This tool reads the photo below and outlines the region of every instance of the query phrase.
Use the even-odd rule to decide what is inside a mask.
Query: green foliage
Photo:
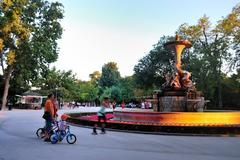
[[[118,70],[117,64],[114,62],[110,62],[106,64],[105,63],[103,67],[102,68],[102,75],[100,79],[99,80],[99,86],[104,88],[105,87],[110,87],[114,85],[117,85],[119,81],[120,77],[120,74]]]
[[[99,83],[99,81],[101,77],[101,73],[99,71],[95,71],[91,74],[89,74],[90,80],[93,84],[97,86]]]
[[[128,76],[130,77],[126,77],[121,79],[119,84],[119,88],[121,88],[122,100],[121,97],[118,99],[117,100],[121,102],[121,101],[130,102],[134,99],[135,99],[134,94],[134,90],[136,87],[136,86],[133,76]]]
[[[3,41],[3,48],[2,50],[3,56],[7,56],[8,50],[15,49],[15,56],[14,71],[26,77],[23,78],[30,81],[34,81],[38,75],[39,71],[43,71],[47,68],[49,63],[56,61],[58,53],[57,44],[56,40],[61,39],[62,29],[59,20],[63,18],[63,7],[59,2],[54,3],[50,3],[46,1],[40,0],[21,0],[17,1],[5,1],[8,2],[12,2],[8,10],[6,9],[4,0],[1,4],[2,8],[0,11],[2,11],[0,18],[3,22],[0,26],[0,37]],[[2,60],[6,60],[6,58],[2,57]],[[13,33],[16,36],[12,36]]]
[[[57,93],[58,97],[60,96],[61,100],[64,101],[68,101],[89,102],[93,102],[98,97],[97,92],[98,94],[98,87],[91,81],[84,81],[76,80],[75,75],[71,72],[73,71],[63,71],[57,70],[55,67],[47,72],[46,72],[45,76],[40,79],[33,85],[40,87],[42,91],[45,91],[45,94],[50,92]]]
[[[231,70],[236,69],[235,67],[239,65],[239,55],[239,46],[239,39],[240,27],[239,29],[240,20],[239,5],[227,16],[218,22],[216,26],[211,26],[211,24],[208,17],[204,16],[200,19],[196,25],[192,25],[184,24],[180,26],[177,33],[183,36],[183,37],[191,40],[193,44],[192,50],[188,53],[190,54],[189,61],[189,70],[192,71],[192,75],[193,79],[196,83],[198,88],[204,92],[206,97],[212,101],[216,106],[222,107],[222,97],[221,84],[223,79],[222,76],[224,73],[223,67],[229,66],[227,72]],[[226,68],[225,71],[226,74]]]
[[[139,60],[138,64],[134,66],[134,77],[136,81],[136,85],[137,83],[140,88],[151,88],[160,87],[164,82],[164,75],[173,71],[174,58],[174,54],[164,49],[163,44],[167,42],[168,41],[170,37],[161,37],[159,41],[149,53],[149,54]]]
[[[237,72],[237,74],[233,74],[231,77],[227,77],[225,76],[223,80],[223,87],[222,91],[223,95],[223,106],[224,104],[225,108],[234,109],[240,109],[240,103],[239,99],[240,91],[240,68]]]
[[[4,0],[0,2],[0,59],[2,72],[5,77],[10,77],[9,79],[4,78],[8,81],[6,84],[7,85],[11,77],[13,77],[15,81],[11,81],[11,83],[29,84],[30,82],[34,83],[38,78],[42,74],[48,69],[49,64],[57,60],[58,55],[57,40],[61,38],[62,32],[62,28],[59,21],[63,18],[63,7],[61,3],[57,2],[50,2],[42,0]],[[4,97],[7,97],[8,87],[4,92]]]
[[[110,94],[111,92],[110,99],[112,100],[121,101],[123,99],[123,95],[122,90],[119,86],[113,86],[109,89],[111,89],[110,92],[111,90]]]
[[[105,89],[103,93],[100,97],[100,101],[103,101],[104,97],[109,97],[112,102],[115,98],[117,101],[120,101],[122,98],[121,88],[120,88],[116,86],[113,86],[109,88],[105,88]]]
[[[43,92],[42,94],[46,95],[50,93],[51,92],[57,94],[57,96],[62,98],[64,100],[72,100],[76,94],[76,80],[75,75],[71,72],[73,71],[63,71],[57,70],[55,67],[45,72],[44,76],[43,76],[34,82],[33,85],[39,87]]]
[[[230,46],[232,50],[236,53],[230,58],[229,62],[230,64],[230,69],[238,68],[239,70],[240,66],[240,28],[240,2],[239,4],[235,6],[230,14],[219,23],[218,28],[223,34],[229,37],[230,37]]]
[[[102,90],[100,94],[99,92],[100,98],[101,102],[102,101],[104,97],[109,97],[111,101],[115,101],[114,100],[119,103],[123,102],[121,101],[130,102],[136,98],[134,96],[135,82],[132,76],[129,77],[121,78],[118,83],[119,84],[110,87],[102,88],[100,89]]]
[[[75,100],[82,102],[91,102],[95,101],[95,100],[98,96],[97,97],[98,89],[91,81],[80,81],[78,82],[77,83],[77,97],[76,95]]]

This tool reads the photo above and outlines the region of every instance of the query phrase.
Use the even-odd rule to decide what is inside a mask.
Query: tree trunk
[[[219,77],[218,80],[218,87],[217,85],[218,91],[218,108],[222,109],[223,108],[222,99],[222,90],[221,81],[221,77]]]
[[[9,84],[11,76],[11,74],[13,70],[13,68],[11,64],[9,67],[8,65],[7,71],[4,73],[6,73],[4,79],[4,90],[2,100],[2,110],[7,110],[6,106],[7,102],[7,98],[10,84],[9,86]]]
[[[221,110],[223,108],[222,99],[221,86],[219,86],[219,90],[218,97],[219,101],[218,102],[218,106]]]

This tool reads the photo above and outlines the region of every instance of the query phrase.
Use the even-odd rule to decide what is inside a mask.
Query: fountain
[[[142,131],[175,133],[206,134],[240,134],[240,112],[205,112],[204,107],[206,102],[201,92],[196,90],[195,86],[190,79],[191,73],[181,69],[181,54],[184,48],[189,48],[192,46],[190,41],[184,40],[180,40],[180,38],[177,34],[175,41],[168,42],[164,44],[164,47],[175,52],[175,68],[174,73],[166,75],[166,81],[162,86],[161,90],[154,94],[154,106],[152,111],[140,110],[116,110],[108,116],[113,117],[107,121],[107,127],[109,128],[121,130],[133,130]],[[69,122],[76,123],[83,125],[93,126],[97,122],[96,113],[83,113],[77,114],[70,114]]]
[[[196,90],[195,86],[194,85],[190,79],[191,73],[187,71],[181,69],[181,55],[184,48],[189,48],[192,46],[190,41],[184,40],[180,40],[180,38],[177,34],[176,37],[175,41],[168,42],[164,44],[164,47],[175,52],[175,73],[171,74],[168,74],[165,76],[166,82],[163,84],[161,92],[154,96],[156,97],[158,101],[158,105],[154,107],[155,112],[156,111],[168,112],[197,111],[203,111],[204,106],[205,102],[204,97],[203,97],[201,92]]]

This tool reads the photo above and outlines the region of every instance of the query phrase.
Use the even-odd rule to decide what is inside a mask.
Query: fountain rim
[[[213,111],[209,110],[210,111],[194,112],[190,112],[174,111],[175,112],[169,111],[160,112],[154,111],[128,111],[116,110],[112,112],[115,113],[128,113],[143,114],[187,114],[185,115],[190,114],[188,115],[197,114],[207,113],[210,114],[221,114],[225,113],[223,114],[234,113],[240,113],[240,111],[227,110],[221,111],[222,110],[217,111]]]
[[[109,120],[106,127],[110,130],[125,132],[156,134],[172,135],[171,134],[177,135],[181,135],[202,136],[200,135],[209,136],[224,136],[233,135],[240,136],[240,123],[227,123],[221,124],[213,122],[208,124],[202,123],[191,124],[183,122],[176,123],[171,121],[164,121],[164,117],[160,119],[162,123],[156,123],[152,121],[145,122],[141,121],[130,121],[122,119]],[[91,127],[99,121],[92,119],[88,118],[92,116],[96,116],[96,113],[90,112],[88,113],[80,112],[78,113],[68,113],[69,115],[68,123],[82,126]],[[165,115],[168,117],[172,117],[171,115],[175,113],[176,114],[180,112],[175,112],[167,113],[165,112],[161,115]],[[240,112],[233,113],[239,115],[234,115],[239,117]],[[127,114],[131,114],[131,112],[127,112]],[[145,114],[141,113],[144,115],[149,112],[145,112]],[[194,114],[191,112],[187,114]],[[223,114],[225,112],[219,112]],[[137,114],[135,118],[138,118]],[[178,116],[174,118],[179,118]],[[130,115],[125,115],[128,116]],[[138,119],[133,119],[136,120]]]

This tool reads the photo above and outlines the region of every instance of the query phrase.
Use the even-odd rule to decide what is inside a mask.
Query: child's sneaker
[[[101,128],[101,134],[105,134],[105,128]]]
[[[93,128],[93,132],[92,133],[93,135],[97,135],[97,130],[96,126],[97,128],[96,124]]]

